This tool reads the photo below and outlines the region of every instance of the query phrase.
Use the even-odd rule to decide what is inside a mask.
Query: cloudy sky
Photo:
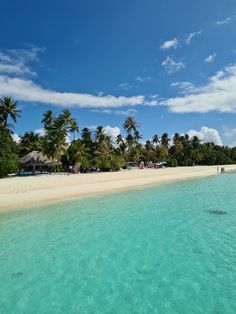
[[[201,0],[197,1],[181,0],[107,0],[33,1],[1,0],[0,5],[1,14],[0,25],[0,96],[11,95],[18,101],[22,111],[22,116],[15,128],[15,133],[21,135],[27,130],[37,130],[42,128],[41,121],[43,112],[50,109],[58,113],[63,108],[70,108],[79,123],[79,127],[102,125],[111,133],[118,134],[126,115],[134,115],[141,126],[141,131],[144,139],[149,139],[154,133],[159,135],[166,131],[172,136],[174,132],[196,134],[204,141],[212,140],[217,144],[236,145],[236,0]]]

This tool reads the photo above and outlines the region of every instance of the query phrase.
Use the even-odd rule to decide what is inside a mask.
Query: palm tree
[[[58,119],[61,119],[65,125],[69,125],[71,122],[72,117],[71,119],[71,113],[68,109],[64,109],[60,115],[59,115]]]
[[[43,146],[45,154],[53,159],[59,160],[62,155],[68,156],[67,147],[68,149],[68,144],[66,140],[68,133],[71,128],[71,123],[74,123],[75,119],[71,118],[71,112],[65,108],[58,117],[54,117],[51,111],[47,111],[44,116],[43,122],[46,133],[44,139],[44,146]]]
[[[104,141],[106,136],[105,135],[103,126],[97,126],[96,130],[95,131],[95,141],[99,144]]]
[[[86,127],[84,128],[83,128],[81,133],[81,137],[84,142],[91,142],[92,140],[92,135],[90,130]]]
[[[59,160],[62,155],[67,155],[67,145],[66,141],[67,131],[63,126],[61,121],[57,118],[58,119],[55,119],[52,125],[52,129],[46,130],[45,136],[43,138],[43,150],[46,155],[54,160]]]
[[[134,161],[136,161],[139,165],[140,160],[141,162],[142,153],[143,145],[139,143],[138,142],[133,151],[134,155]]]
[[[132,131],[135,132],[137,130],[138,126],[137,122],[135,121],[134,117],[130,116],[129,117],[128,116],[123,124],[123,127],[127,134],[130,135],[131,135]]]
[[[18,117],[20,117],[21,110],[17,108],[17,102],[12,99],[14,98],[6,96],[8,97],[1,98],[0,101],[0,126],[5,129],[6,129],[11,125],[8,125],[8,119],[9,117],[14,121],[12,122],[16,123]]]
[[[127,144],[129,148],[133,146],[134,142],[134,138],[130,133],[126,138]]]
[[[155,149],[157,147],[160,142],[160,139],[158,135],[156,134],[155,134],[152,139],[152,143],[155,144]]]
[[[180,138],[180,137],[179,133],[175,133],[173,137],[173,142],[175,146],[178,142]]]
[[[45,130],[46,130],[50,129],[54,120],[54,116],[52,111],[50,110],[49,110],[44,113],[42,121],[41,121],[44,125]]]
[[[188,147],[189,147],[190,143],[189,135],[187,134],[185,134],[183,140],[183,142],[186,150]]]
[[[153,146],[150,140],[147,140],[145,144],[145,148],[147,156],[147,160],[149,163],[150,159],[150,158],[153,154]]]
[[[168,148],[164,146],[159,146],[157,149],[157,153],[158,159],[163,160],[161,161],[165,160],[164,161],[168,159]]]
[[[124,142],[123,138],[121,134],[119,134],[116,139],[116,144],[118,145]]]
[[[74,171],[76,172],[80,172],[81,165],[86,164],[88,159],[88,153],[89,149],[85,147],[85,145],[80,141],[77,142],[76,150],[74,154],[74,158],[75,162],[74,165]]]
[[[86,127],[82,129],[81,134],[81,139],[85,146],[90,149],[91,155],[93,150],[94,150],[94,145],[95,147],[92,136],[92,132]]]
[[[71,118],[70,124],[69,131],[70,132],[74,134],[74,140],[75,142],[75,137],[76,133],[80,132],[79,131],[79,127],[77,123],[76,119]]]
[[[161,138],[161,145],[166,148],[170,147],[169,146],[169,142],[170,138],[169,140],[168,135],[167,133],[163,133],[162,137]]]
[[[193,136],[193,138],[191,140],[192,145],[194,149],[198,149],[200,146],[201,140],[197,137],[199,136]]]
[[[123,156],[124,156],[126,148],[127,147],[126,142],[123,138],[121,134],[119,134],[116,139],[116,144],[119,145],[119,149],[118,150],[122,155]]]
[[[142,137],[142,136],[137,129],[136,131],[135,129],[134,134],[134,140],[138,143],[140,139],[141,141]]]
[[[42,147],[41,146],[41,139],[39,135],[31,131],[30,132],[26,132],[20,139],[20,151],[22,155],[26,154],[35,150],[38,151],[40,151]]]
[[[197,136],[193,136],[191,140],[192,151],[191,152],[191,158],[197,165],[200,162],[203,156],[202,157],[202,152],[201,141]]]

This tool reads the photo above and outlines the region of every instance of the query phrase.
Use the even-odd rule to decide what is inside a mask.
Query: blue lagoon
[[[232,173],[195,180],[150,187],[49,205],[0,213],[0,312],[4,314],[15,313],[145,313],[236,313],[236,173]]]

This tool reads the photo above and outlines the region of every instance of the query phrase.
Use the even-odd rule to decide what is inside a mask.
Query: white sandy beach
[[[217,174],[216,166],[198,166],[196,167],[184,167],[160,169],[129,170],[125,171],[106,173],[83,174],[71,175],[56,174],[25,177],[19,177],[4,179],[0,179],[0,210],[3,211],[26,206],[65,200],[87,196],[91,196],[96,194],[127,189],[154,184],[162,184],[182,180],[198,178]],[[225,168],[226,172],[232,170],[236,170],[236,165],[227,165]]]

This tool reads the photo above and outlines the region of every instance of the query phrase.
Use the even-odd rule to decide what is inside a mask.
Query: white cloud
[[[236,137],[236,128],[232,128],[232,129],[225,127],[224,126],[224,131],[223,135],[227,137]]]
[[[119,87],[123,89],[124,90],[128,90],[132,88],[132,85],[128,83],[124,83],[126,82],[119,84]]]
[[[153,106],[151,107],[156,106],[159,104],[158,101],[158,95],[156,94],[154,95],[149,95],[148,99],[147,97],[146,99],[144,103],[144,104],[148,106]]]
[[[135,79],[136,81],[143,82],[150,81],[151,79],[151,77],[150,76],[144,77],[137,76]]]
[[[193,38],[197,36],[202,34],[203,32],[203,30],[199,30],[201,31],[193,32],[188,34],[185,41],[187,45],[191,44]]]
[[[19,63],[13,64],[6,64],[0,63],[0,73],[13,74],[17,75],[28,74],[36,74],[33,72],[27,67]]]
[[[135,109],[129,109],[119,110],[113,111],[109,109],[94,109],[90,111],[93,112],[107,114],[112,114],[126,116],[132,116],[136,115],[138,111]]]
[[[11,135],[14,142],[19,143],[20,141],[20,136],[17,134],[15,133]]]
[[[170,86],[175,88],[179,88],[180,90],[180,94],[185,94],[191,92],[195,92],[196,90],[195,86],[190,82],[184,81],[186,82],[175,82],[171,83],[171,85]]]
[[[33,47],[29,49],[20,49],[0,50],[0,97],[10,95],[19,101],[43,103],[66,107],[75,107],[93,109],[100,109],[109,114],[108,110],[112,108],[119,108],[125,106],[148,105],[153,106],[149,99],[142,95],[126,97],[122,96],[105,95],[101,92],[97,95],[81,93],[60,92],[44,88],[30,79],[25,77],[28,74],[36,74],[28,65],[28,63],[38,60],[38,54],[44,51],[44,48]],[[119,86],[124,89],[128,89],[132,86],[127,83],[123,83]]]
[[[31,46],[30,48],[26,49],[11,49],[1,50],[6,54],[4,55],[8,55],[8,58],[15,58],[25,63],[26,62],[38,60],[39,53],[45,52],[46,49],[43,47]]]
[[[124,106],[149,105],[148,101],[149,101],[146,97],[141,95],[128,97],[122,96],[117,97],[112,95],[101,96],[97,96],[89,94],[76,93],[64,92],[59,92],[47,89],[45,89],[39,85],[36,84],[31,80],[20,78],[12,78],[4,75],[0,75],[0,96],[10,95],[19,101],[23,101],[44,103],[56,105],[65,107],[67,106],[71,106],[82,108],[116,108]]]
[[[44,136],[45,134],[45,129],[43,128],[39,128],[41,129],[35,129],[34,132],[35,133],[39,135],[40,136]]]
[[[174,39],[163,42],[161,46],[159,47],[163,50],[167,50],[173,48],[177,48],[179,44],[179,42],[177,38],[174,38]]]
[[[115,111],[115,114],[118,115],[128,116],[132,116],[136,115],[138,111],[135,109],[129,109],[125,110],[119,110]]]
[[[214,54],[210,54],[204,61],[206,63],[212,63],[214,60],[217,54],[215,52]]]
[[[115,141],[117,136],[120,134],[120,130],[119,127],[112,127],[108,125],[106,126],[104,126],[103,129],[104,133],[112,138],[113,141]],[[92,125],[88,126],[88,130],[89,129],[93,131],[95,131],[97,127],[97,125]]]
[[[236,136],[236,128],[230,128],[223,126],[224,133],[223,134],[226,139],[227,137],[227,142],[231,143],[228,145],[231,147],[235,147],[236,145],[236,140],[235,142]]]
[[[162,63],[161,65],[164,67],[167,72],[167,73],[171,74],[177,72],[186,67],[185,63],[181,60],[176,60],[168,56]]]
[[[112,112],[112,110],[108,109],[94,109],[90,111],[92,112],[106,114],[111,114]]]
[[[103,129],[105,134],[111,137],[114,142],[116,138],[120,133],[120,129],[117,127],[112,127],[108,125],[109,126],[105,126]]]
[[[225,68],[221,71],[217,72],[214,76],[210,77],[206,85],[198,87],[192,86],[192,90],[190,92],[186,91],[184,95],[169,99],[160,101],[160,105],[164,105],[169,107],[172,112],[196,112],[203,113],[215,110],[222,112],[236,112],[236,65],[230,65]]]
[[[3,74],[13,75],[20,76],[29,74],[32,75],[36,75],[36,73],[29,68],[28,63],[33,61],[38,60],[38,55],[39,53],[44,51],[44,48],[34,47],[33,47],[29,49],[16,49],[0,50],[0,73]]]
[[[144,105],[149,106],[150,106],[154,107],[158,105],[158,101],[156,100],[148,100],[146,101],[145,101]]]
[[[163,42],[160,47],[163,50],[167,50],[173,48],[175,49],[180,46],[181,43],[185,44],[190,45],[194,37],[201,35],[203,33],[203,29],[200,30],[195,32],[192,32],[186,35],[181,39],[176,38]]]
[[[203,126],[200,131],[193,130],[189,130],[188,134],[191,139],[194,136],[198,136],[198,138],[204,142],[212,142],[217,145],[223,145],[222,142],[221,138],[218,131],[216,129],[205,127],[207,126]]]
[[[228,17],[223,20],[216,21],[216,23],[219,27],[220,26],[231,23],[233,19],[232,17]]]

